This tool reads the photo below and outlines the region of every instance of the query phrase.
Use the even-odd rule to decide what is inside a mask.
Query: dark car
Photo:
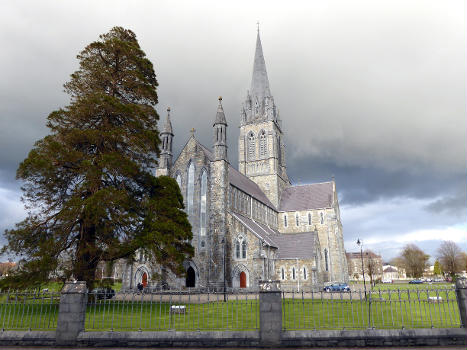
[[[107,288],[97,288],[93,290],[91,292],[93,296],[96,300],[108,299],[112,299],[115,295],[115,291],[111,288]]]
[[[349,292],[351,291],[349,285],[346,283],[335,283],[324,287],[324,291],[327,292]]]
[[[425,283],[421,280],[413,280],[409,281],[409,284],[420,284]]]

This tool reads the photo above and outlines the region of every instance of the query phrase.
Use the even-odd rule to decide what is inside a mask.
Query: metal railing
[[[2,291],[0,294],[0,327],[4,330],[49,330],[54,331],[57,326],[57,322],[60,299],[60,292],[16,291]]]
[[[424,289],[392,289],[372,291],[367,292],[366,297],[363,291],[341,292],[284,292],[282,297],[283,329],[290,330],[298,330],[302,329],[311,330],[349,329],[399,329],[430,328],[444,328],[461,327],[458,305],[454,288],[426,288]]]
[[[164,292],[137,293],[131,292],[123,292],[109,298],[105,295],[88,294],[85,327],[86,331],[116,331],[129,330],[152,331],[182,330],[186,331],[201,330],[222,330],[226,331],[239,330],[259,330],[259,308],[258,293],[226,293],[224,298],[224,293]]]

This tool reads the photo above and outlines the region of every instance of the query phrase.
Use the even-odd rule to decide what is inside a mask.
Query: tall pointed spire
[[[251,80],[250,94],[253,98],[253,99],[257,98],[261,103],[265,97],[271,96],[265,62],[261,42],[259,28],[258,24],[256,47],[253,67],[252,82]]]

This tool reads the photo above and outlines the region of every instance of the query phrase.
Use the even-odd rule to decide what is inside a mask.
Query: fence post
[[[270,347],[279,346],[281,342],[282,324],[282,305],[281,292],[279,286],[279,281],[260,281],[259,303],[260,333],[260,345]]]
[[[461,278],[456,281],[456,292],[457,300],[459,308],[460,315],[461,325],[463,328],[467,328],[467,279],[465,278]]]
[[[86,284],[83,280],[76,282],[66,282],[61,292],[57,325],[56,336],[56,344],[61,346],[66,345],[75,345],[79,333],[84,330],[85,315],[87,299],[86,296]]]

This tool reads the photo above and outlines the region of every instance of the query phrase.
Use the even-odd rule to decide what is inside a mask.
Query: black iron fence
[[[89,331],[104,330],[116,331],[127,330],[155,331],[182,330],[187,331],[192,330],[257,330],[259,326],[259,305],[257,293],[225,293],[177,292],[146,292],[142,293],[126,292],[118,293],[110,298],[104,293],[98,295],[89,293],[86,315],[85,329]]]
[[[283,330],[320,330],[343,329],[404,329],[427,328],[443,328],[460,327],[461,323],[456,295],[454,288],[430,288],[422,289],[391,289],[365,292],[361,291],[353,292],[299,292],[283,293],[282,303],[283,321]]]
[[[60,299],[60,292],[19,291],[6,291],[0,293],[0,325],[3,330],[55,330],[57,326],[57,322]]]

